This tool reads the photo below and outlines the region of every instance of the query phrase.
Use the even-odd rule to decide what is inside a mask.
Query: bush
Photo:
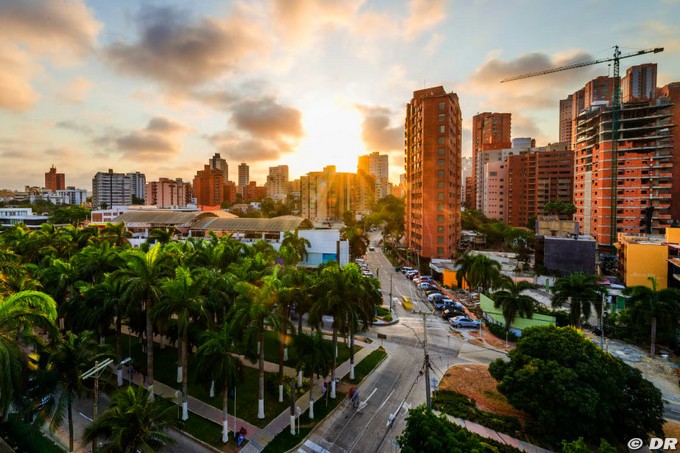
[[[485,322],[487,327],[490,332],[495,336],[500,339],[505,339],[506,332],[504,327],[500,325],[486,321]],[[512,332],[508,332],[508,341],[515,342],[518,340],[518,336]]]
[[[452,416],[475,422],[494,430],[515,436],[522,431],[522,425],[519,419],[516,417],[489,412],[478,409],[474,400],[457,392],[442,390],[436,391],[432,403],[434,408]]]
[[[17,451],[32,453],[62,453],[66,451],[44,435],[38,428],[31,424],[22,422],[17,414],[10,414],[6,423],[0,423],[0,436],[13,448]]]

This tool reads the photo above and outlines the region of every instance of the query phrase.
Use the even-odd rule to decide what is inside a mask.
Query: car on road
[[[368,251],[375,251],[375,247],[373,246],[369,246],[368,249]]]
[[[428,290],[436,288],[434,286],[428,282],[424,282],[417,285],[418,289],[424,290]]]
[[[479,328],[482,323],[478,320],[473,320],[467,317],[463,316],[455,316],[457,317],[450,318],[449,321],[452,327],[457,328],[465,327],[472,328]]]
[[[400,271],[404,274],[405,274],[410,271],[413,271],[413,269],[412,267],[404,266],[400,268]]]
[[[426,282],[430,282],[432,281],[432,277],[428,275],[422,275],[424,276],[420,276],[418,280],[419,283]]]
[[[418,271],[410,271],[405,274],[406,278],[411,279],[411,280],[417,276],[418,275]]]
[[[449,306],[442,309],[442,318],[445,319],[450,319],[459,316],[466,316],[466,313],[462,310],[455,306]]]
[[[435,302],[444,298],[444,295],[438,292],[431,292],[427,297],[428,301],[433,302]]]
[[[439,309],[450,308],[454,307],[460,311],[464,312],[463,306],[459,304],[450,298],[444,297],[435,302],[435,308]]]

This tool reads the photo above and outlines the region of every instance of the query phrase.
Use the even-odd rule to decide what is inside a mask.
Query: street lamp
[[[390,289],[389,298],[390,314],[392,313],[393,305],[393,287],[392,285],[393,273],[390,273]]]

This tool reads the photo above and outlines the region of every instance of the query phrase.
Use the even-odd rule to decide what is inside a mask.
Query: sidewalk
[[[248,433],[247,437],[248,443],[241,451],[246,453],[259,452],[277,435],[290,426],[290,420],[289,409],[286,409],[269,423],[268,425],[261,429],[229,413],[228,419],[230,432],[234,433],[234,423],[237,431],[244,427]],[[222,426],[223,415],[222,410],[188,395],[188,410],[193,413]],[[380,346],[376,343],[368,343],[355,338],[355,345],[362,347],[361,351],[355,354],[355,365]],[[176,401],[175,389],[154,379],[154,394]],[[349,374],[351,363],[347,360],[336,368],[336,378],[340,379]],[[309,390],[295,402],[304,412],[309,406]],[[148,388],[147,384],[142,382],[142,374],[132,372],[132,383]],[[323,378],[315,384],[314,394],[317,399],[322,397]],[[278,364],[265,361],[265,372],[278,372]],[[289,376],[296,376],[296,369],[289,367],[284,367],[284,375]],[[252,363],[241,356],[243,365],[254,368],[258,368],[258,362]],[[130,381],[130,374],[127,367],[123,374],[124,380]],[[345,344],[344,337],[338,337],[338,348]],[[154,341],[160,344],[160,336],[154,335]],[[331,334],[324,332],[324,338],[331,339]]]

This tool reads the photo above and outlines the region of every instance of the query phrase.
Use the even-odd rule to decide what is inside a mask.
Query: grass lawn
[[[11,447],[17,452],[38,453],[64,453],[65,450],[43,434],[39,429],[31,424],[22,422],[16,414],[10,414],[6,423],[0,423],[0,435],[7,443]]]
[[[384,348],[380,347],[372,352],[360,362],[355,365],[355,377],[354,381],[349,381],[349,375],[342,380],[349,382],[359,383],[378,366],[378,365],[387,355]]]
[[[192,436],[206,443],[215,447],[220,448],[224,445],[222,442],[222,427],[219,425],[195,414],[190,414],[189,419],[184,422],[180,421],[178,428],[188,433]],[[156,397],[167,407],[171,406],[177,408],[177,405],[171,400],[161,397]],[[179,409],[176,409],[178,416],[179,418]]]
[[[328,399],[328,404],[326,404],[326,400],[322,398],[315,402],[314,407],[314,420],[309,420],[308,413],[308,409],[300,415],[300,429],[299,434],[294,435],[290,434],[290,429],[288,426],[272,440],[262,451],[262,453],[274,453],[288,451],[303,440],[312,430],[320,422],[339,404],[344,401],[346,394],[337,391],[335,399]]]

